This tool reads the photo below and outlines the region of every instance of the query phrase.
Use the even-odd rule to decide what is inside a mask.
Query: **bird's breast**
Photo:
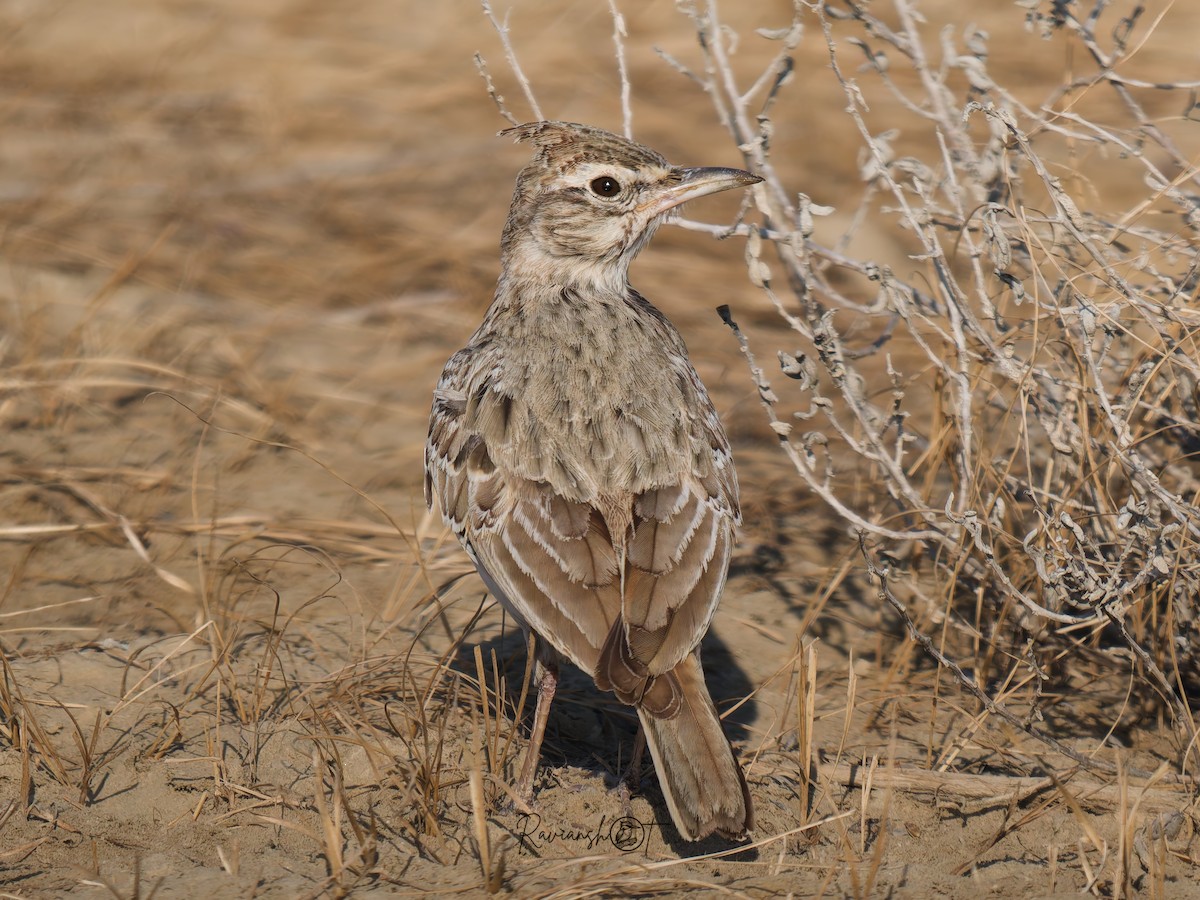
[[[677,482],[683,474],[705,464],[712,451],[696,426],[696,415],[705,415],[712,408],[687,358],[681,338],[662,316],[622,301],[583,303],[569,296],[562,302],[523,311],[499,339],[495,360],[475,390],[476,402],[468,408],[496,463],[530,480],[548,482],[568,498],[590,502],[600,495],[642,491]]]

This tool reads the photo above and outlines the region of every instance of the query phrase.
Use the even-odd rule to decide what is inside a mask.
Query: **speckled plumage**
[[[546,122],[520,126],[505,132],[534,145],[535,157],[519,174],[501,244],[502,270],[493,304],[467,346],[450,358],[435,391],[426,456],[427,499],[435,498],[490,589],[539,640],[540,658],[553,674],[556,650],[638,710],[673,819],[684,837],[695,840],[715,831],[738,837],[750,828],[752,816],[748,791],[705,686],[697,649],[720,599],[739,515],[737,483],[727,438],[676,328],[628,284],[628,265],[672,208],[696,195],[752,184],[759,179],[737,170],[672,168],[657,152],[586,125]],[[531,754],[536,754],[554,684],[543,679]],[[522,788],[530,790],[536,756],[522,773]]]

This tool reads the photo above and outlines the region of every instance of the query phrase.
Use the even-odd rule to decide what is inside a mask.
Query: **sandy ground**
[[[635,282],[681,326],[735,442],[747,522],[704,658],[712,687],[748,772],[759,815],[753,847],[679,841],[648,775],[626,821],[613,785],[633,742],[631,718],[573,674],[555,705],[533,817],[513,813],[502,792],[522,751],[523,643],[471,575],[437,592],[470,565],[421,500],[421,453],[430,391],[445,358],[472,330],[489,298],[511,179],[526,153],[492,137],[502,125],[470,58],[482,50],[511,106],[526,110],[491,28],[472,2],[411,2],[2,0],[0,15],[0,888],[5,896],[325,896],[512,891],[522,896],[676,893],[687,888],[723,895],[1053,896],[1112,892],[1113,859],[1125,859],[1139,888],[1161,896],[1198,896],[1190,818],[1167,818],[1167,840],[1154,841],[1158,813],[1186,809],[1184,798],[1102,786],[987,717],[916,651],[867,585],[854,547],[834,514],[800,490],[762,417],[736,345],[712,309],[726,302],[758,346],[788,347],[787,331],[746,280],[740,243],[666,229],[636,267]],[[554,117],[620,127],[608,12],[600,3],[517,3],[509,24],[544,111]],[[695,39],[671,3],[651,2],[627,13],[637,135],[681,163],[735,165],[740,161],[701,95],[653,54],[654,45],[687,59]],[[830,206],[858,183],[853,140],[818,40],[799,49],[798,84],[778,113],[777,160],[787,177]],[[996,64],[1037,97],[1070,66],[1071,49],[1051,40],[1031,59],[1019,10],[997,2],[975,16],[992,31]],[[1060,699],[1059,737],[1088,751],[1102,746],[1119,694],[1102,685],[1096,695]],[[1176,9],[1144,72],[1164,78],[1194,69],[1195,9]],[[776,1],[726,11],[745,32],[744,67],[764,57],[752,28],[785,23],[789,6]],[[816,681],[811,734],[818,775],[810,791],[802,780],[804,679]],[[1155,730],[1118,734],[1132,764],[1157,766]],[[904,247],[868,226],[854,249],[883,261],[903,260]],[[692,215],[724,222],[737,202],[715,197]],[[949,2],[930,5],[931,27],[966,15]],[[1050,768],[1066,783],[1028,780]]]

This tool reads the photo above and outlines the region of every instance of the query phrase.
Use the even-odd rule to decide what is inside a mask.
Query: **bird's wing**
[[[504,441],[506,410],[511,400],[489,387],[470,396],[445,387],[446,378],[435,395],[426,450],[426,502],[436,497],[449,524],[466,547],[489,589],[528,627],[587,672],[594,672],[603,643],[621,611],[617,556],[603,515],[593,506],[563,498],[548,483],[531,480],[494,464],[491,443]]]
[[[452,357],[435,396],[426,451],[427,500],[437,496],[444,514],[493,593],[530,628],[626,702],[637,702],[652,677],[671,671],[697,645],[706,632],[722,592],[739,515],[737,483],[727,438],[698,376],[688,367],[684,378],[692,382],[681,446],[666,469],[672,475],[653,484],[616,484],[593,477],[588,452],[550,452],[527,425],[527,406],[484,377],[475,382],[464,373],[466,357],[459,366]],[[637,456],[647,443],[638,419],[617,417],[607,423],[614,432],[607,442]],[[632,458],[614,467],[617,471],[663,470]],[[580,480],[603,484],[593,496],[578,500]],[[477,357],[469,367],[475,373],[487,370]]]
[[[632,535],[627,546],[621,628],[612,628],[602,651],[596,682],[603,688],[614,690],[626,703],[647,689],[647,679],[670,672],[697,646],[707,630],[722,594],[739,516],[737,480],[728,443],[717,416],[698,381],[697,411],[691,421],[691,457],[686,474],[673,484],[644,491],[634,497]],[[667,697],[660,701],[665,707],[674,701]]]

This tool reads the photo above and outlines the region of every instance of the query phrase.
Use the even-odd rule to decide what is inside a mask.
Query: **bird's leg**
[[[646,743],[645,732],[640,723],[635,738],[633,754],[625,776],[628,784],[633,788],[640,784],[642,772],[642,764]]]
[[[618,787],[618,793],[622,803],[623,814],[628,817],[632,817],[632,809],[631,802],[632,794],[640,784],[642,773],[642,764],[646,743],[645,731],[639,723],[631,760],[621,777]]]
[[[533,783],[540,757],[540,751],[552,702],[556,691],[559,675],[559,668],[556,658],[543,658],[543,654],[539,653],[536,672],[538,680],[537,699],[529,744],[516,786],[517,802],[528,809],[532,799]]]

